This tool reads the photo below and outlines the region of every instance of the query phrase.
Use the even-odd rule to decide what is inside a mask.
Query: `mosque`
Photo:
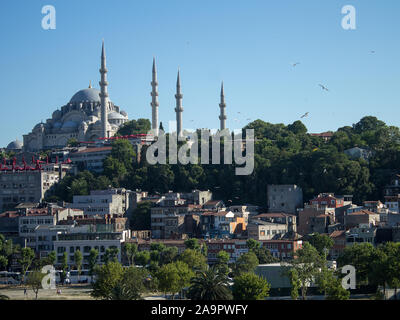
[[[34,126],[33,131],[23,136],[23,151],[37,151],[47,149],[61,148],[66,146],[69,139],[74,138],[80,141],[94,141],[103,137],[112,137],[117,131],[120,126],[128,120],[128,115],[112,102],[108,98],[107,86],[108,84],[107,79],[106,56],[103,42],[102,49],[100,75],[101,73],[100,90],[94,89],[90,84],[88,88],[79,91],[73,95],[69,102],[60,109],[53,112],[51,119],[47,119],[45,123],[41,122]]]
[[[22,150],[26,152],[36,152],[42,150],[61,148],[65,147],[69,139],[74,138],[78,141],[104,141],[114,136],[121,125],[128,121],[128,114],[109,100],[107,88],[108,84],[107,79],[106,57],[103,40],[101,56],[101,64],[100,71],[101,79],[99,83],[101,90],[93,89],[90,83],[88,88],[79,91],[73,95],[69,102],[60,109],[53,112],[52,118],[37,124],[30,133],[23,135],[23,143],[17,140],[10,143],[6,149],[13,151]],[[157,137],[159,128],[158,109],[159,105],[158,98],[158,88],[157,73],[155,59],[153,59],[152,77],[151,86],[151,101],[150,105],[152,110],[151,127],[155,136]],[[183,112],[182,99],[183,95],[181,91],[180,76],[178,70],[175,99],[176,99],[176,107],[174,110],[176,114],[177,130],[178,137],[183,135],[183,125],[182,116]],[[226,129],[226,121],[227,117],[225,111],[226,107],[223,84],[221,86],[220,102],[219,106],[220,110],[220,130]]]

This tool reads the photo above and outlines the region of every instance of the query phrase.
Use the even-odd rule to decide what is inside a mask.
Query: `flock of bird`
[[[325,86],[327,85],[319,84],[319,88],[320,86],[322,90],[327,92],[331,91]],[[310,112],[307,112],[301,116],[300,119],[302,119],[308,117],[309,113]],[[300,64],[300,62],[295,62],[297,63],[293,63],[292,66],[293,68]],[[370,51],[371,54],[375,54],[377,52],[373,50]]]
[[[322,84],[318,84],[318,85],[323,91],[330,92],[326,85]],[[305,112],[300,118],[301,119],[305,118],[309,116],[309,112]],[[296,62],[291,64],[293,68],[294,68],[302,63],[299,62]],[[232,119],[236,122],[237,122],[241,121],[237,118]],[[373,50],[370,51],[371,54],[375,54],[377,52]],[[250,121],[252,120],[251,118],[247,118],[246,121]],[[236,112],[239,114],[241,114],[241,112]],[[189,120],[192,122],[194,122],[194,120]]]

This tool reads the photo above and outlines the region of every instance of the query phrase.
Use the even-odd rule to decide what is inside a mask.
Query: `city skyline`
[[[398,44],[387,40],[398,36],[398,24],[395,13],[400,4],[390,0],[383,6],[360,3],[354,4],[357,11],[357,30],[344,30],[341,26],[341,8],[348,3],[338,0],[328,4],[311,1],[295,4],[284,1],[278,4],[258,1],[242,4],[221,1],[216,4],[208,1],[198,5],[177,1],[153,4],[140,4],[121,1],[116,4],[101,2],[95,8],[87,3],[70,2],[52,1],[57,13],[57,26],[55,30],[42,30],[41,25],[41,9],[45,3],[19,1],[6,4],[1,16],[1,32],[5,47],[0,53],[0,58],[3,74],[0,84],[3,89],[3,116],[0,121],[3,131],[0,145],[4,147],[16,138],[22,141],[22,135],[28,133],[36,123],[51,117],[51,113],[67,103],[75,92],[88,87],[90,81],[98,89],[101,39],[106,43],[109,90],[109,98],[127,112],[130,119],[144,118],[151,119],[151,72],[153,56],[157,62],[159,101],[159,120],[165,125],[174,118],[176,73],[179,66],[183,98],[183,127],[187,129],[204,128],[219,128],[220,102],[220,87],[223,80],[226,106],[227,127],[231,129],[241,128],[251,121],[258,119],[273,123],[291,124],[308,111],[308,117],[301,119],[311,133],[333,130],[356,122],[366,115],[376,116],[390,125],[400,126],[393,113],[398,105],[396,91],[400,77],[400,64],[397,59]],[[24,2],[24,12],[16,10]],[[330,91],[322,90],[320,83]]]

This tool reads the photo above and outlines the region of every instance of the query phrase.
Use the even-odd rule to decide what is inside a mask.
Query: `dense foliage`
[[[356,204],[368,199],[383,200],[382,189],[389,179],[400,167],[400,128],[389,126],[374,117],[365,117],[352,126],[346,126],[337,130],[330,141],[325,142],[322,138],[308,134],[305,126],[299,120],[289,125],[269,123],[259,120],[250,123],[243,129],[254,129],[257,140],[255,144],[255,165],[253,173],[248,176],[235,176],[235,164],[229,165],[171,164],[161,165],[149,165],[146,160],[146,147],[142,148],[140,163],[134,161],[135,153],[125,140],[115,140],[112,155],[105,160],[105,169],[103,174],[97,177],[87,172],[83,172],[74,177],[66,176],[56,189],[56,197],[70,202],[72,194],[87,194],[90,190],[104,188],[111,184],[116,187],[125,187],[132,190],[140,189],[155,193],[160,193],[172,190],[179,192],[191,191],[193,189],[209,189],[215,194],[215,198],[222,199],[229,203],[252,203],[265,206],[267,184],[296,184],[302,187],[306,201],[319,192],[334,192],[338,194],[353,194]],[[370,155],[370,160],[350,158],[344,151],[357,146],[368,151]],[[120,129],[120,134],[143,131],[140,118],[136,124],[130,122]],[[134,129],[127,130],[131,125]]]

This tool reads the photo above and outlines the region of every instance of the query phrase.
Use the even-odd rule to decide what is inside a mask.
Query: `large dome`
[[[92,88],[89,88],[81,90],[74,94],[70,101],[72,103],[78,103],[87,101],[94,102],[100,102],[100,91],[96,89]]]
[[[18,140],[12,141],[12,142],[8,144],[7,149],[10,150],[21,150],[23,146],[23,143],[17,139]]]

